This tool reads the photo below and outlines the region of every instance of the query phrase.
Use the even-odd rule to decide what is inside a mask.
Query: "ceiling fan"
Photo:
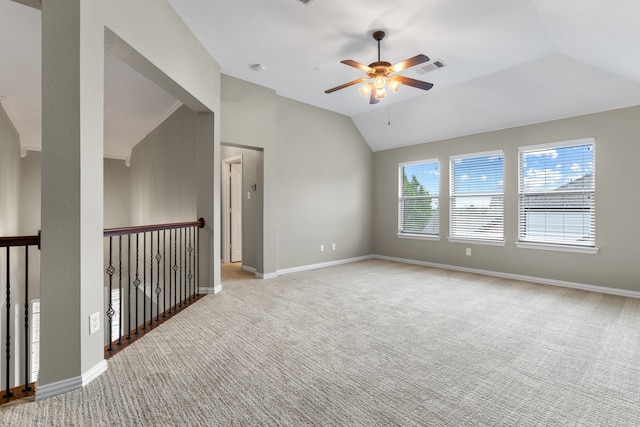
[[[352,60],[343,60],[341,63],[363,70],[367,76],[324,91],[328,94],[344,88],[371,80],[370,82],[360,87],[361,93],[365,96],[370,96],[370,104],[376,104],[386,97],[385,85],[395,93],[401,84],[425,90],[431,89],[434,84],[399,75],[393,74],[406,69],[430,61],[428,56],[420,54],[406,60],[393,65],[388,62],[380,60],[380,42],[385,36],[385,31],[374,31],[373,38],[378,42],[378,61],[370,64],[368,66]]]

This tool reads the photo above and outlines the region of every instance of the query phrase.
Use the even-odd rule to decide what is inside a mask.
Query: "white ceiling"
[[[398,0],[314,0],[307,5],[297,0],[168,0],[220,65],[225,74],[274,89],[277,94],[350,116],[374,151],[640,104],[640,25],[640,3],[635,0]],[[40,12],[7,0],[0,0],[0,51],[4,53],[0,75],[0,95],[30,146],[39,141],[40,105]],[[105,154],[118,158],[180,104],[114,57],[106,53]],[[421,52],[448,65],[444,68],[420,76],[414,68],[400,74],[434,83],[434,88],[427,92],[406,86],[377,105],[370,105],[354,86],[328,95],[324,90],[361,77],[363,72],[339,63],[346,58],[367,64],[377,59],[377,46],[370,34],[379,28],[388,32],[381,46],[382,59],[394,64]],[[267,70],[255,73],[250,66],[260,62]]]

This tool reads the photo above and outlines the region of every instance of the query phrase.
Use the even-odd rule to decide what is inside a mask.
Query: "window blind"
[[[586,246],[595,247],[595,165],[594,138],[543,145],[520,147],[519,155],[519,240],[525,242]]]
[[[504,207],[504,193],[503,189],[504,169],[504,156],[502,151],[492,151],[494,152],[479,153],[461,156],[451,156],[450,161],[450,237],[452,238],[500,241],[504,239],[503,225]]]
[[[438,159],[399,164],[399,233],[412,234],[439,235],[439,211],[438,207],[439,193],[439,183],[440,171]]]

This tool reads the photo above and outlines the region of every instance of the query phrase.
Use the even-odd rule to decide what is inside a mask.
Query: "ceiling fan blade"
[[[356,84],[369,80],[369,77],[364,77],[341,85],[324,91],[328,94],[336,91]]]
[[[433,87],[432,83],[422,81],[399,75],[394,75],[393,78],[402,84],[425,90],[429,90]]]
[[[373,71],[373,69],[367,66],[356,61],[350,60],[342,60],[341,63],[357,68],[366,72],[369,71]]]
[[[380,102],[380,100],[376,98],[375,94],[376,94],[375,88],[371,90],[370,99],[370,104],[376,104]]]
[[[396,72],[401,71],[405,69],[413,67],[422,63],[430,61],[430,59],[427,55],[420,54],[399,63],[393,65],[389,68],[390,72]]]

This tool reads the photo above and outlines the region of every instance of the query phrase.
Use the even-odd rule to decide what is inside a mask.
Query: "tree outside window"
[[[399,234],[439,235],[438,201],[439,179],[439,160],[432,160],[400,164],[399,169],[400,186],[399,191]]]

